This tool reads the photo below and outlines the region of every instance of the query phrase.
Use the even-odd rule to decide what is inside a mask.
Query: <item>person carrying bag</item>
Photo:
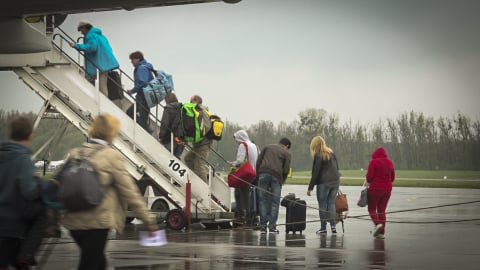
[[[249,183],[250,183],[256,178],[256,174],[255,170],[252,166],[248,160],[248,147],[245,142],[242,142],[242,145],[244,145],[246,150],[246,158],[242,165],[236,169],[231,172],[228,176],[228,185],[231,187],[238,188],[242,188],[247,187]]]

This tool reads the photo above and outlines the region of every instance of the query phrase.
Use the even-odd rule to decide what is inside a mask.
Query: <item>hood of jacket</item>
[[[386,150],[382,147],[380,147],[376,149],[372,154],[372,159],[383,158],[388,158],[388,156]]]
[[[0,164],[11,161],[11,160],[20,155],[29,155],[31,154],[31,150],[24,146],[20,144],[13,142],[11,142],[7,141],[9,142],[4,142],[0,144]]]
[[[178,102],[172,102],[170,103],[169,103],[165,105],[165,109],[172,109],[176,110],[179,109],[180,106],[182,106],[182,103]]]
[[[94,27],[92,27],[88,32],[87,34],[98,35],[102,35],[102,30],[98,28]]]
[[[250,140],[248,135],[246,131],[244,130],[240,130],[236,132],[235,131],[234,136],[235,140],[240,143],[245,142]]]
[[[154,69],[152,64],[148,62],[144,59],[140,61],[135,67],[142,66],[142,65],[147,67],[149,70],[153,70]]]

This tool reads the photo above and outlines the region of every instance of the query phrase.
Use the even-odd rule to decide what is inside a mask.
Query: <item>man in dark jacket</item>
[[[171,138],[171,134],[174,133],[173,148],[173,153],[179,160],[184,149],[183,143],[179,142],[177,137],[175,135],[180,124],[180,111],[182,104],[178,102],[177,96],[173,93],[167,93],[165,97],[165,101],[167,105],[164,108],[161,123],[159,135],[159,142],[162,144],[170,151],[172,150]]]
[[[276,233],[280,232],[276,228],[276,224],[278,217],[281,192],[281,188],[287,177],[290,168],[291,156],[288,150],[291,146],[290,140],[286,138],[282,138],[278,144],[268,145],[262,150],[256,164],[256,170],[258,178],[258,189],[259,208],[261,233],[267,233],[267,224],[270,233]]]
[[[35,168],[31,158],[31,151],[29,147],[32,141],[32,126],[29,120],[23,117],[20,117],[12,122],[10,126],[9,141],[0,144],[0,269],[8,269],[8,265],[14,266],[18,269],[28,269],[28,265],[27,260],[33,259],[34,254],[28,254],[29,258],[25,258],[21,252],[22,240],[26,235],[31,225],[25,218],[31,210],[31,206],[35,204],[33,201],[39,198],[39,186],[34,177],[34,172]]]

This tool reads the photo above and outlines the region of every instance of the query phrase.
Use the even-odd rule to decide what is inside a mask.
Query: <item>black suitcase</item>
[[[302,235],[302,231],[306,229],[306,204],[305,200],[302,200],[298,198],[295,198],[295,201],[291,201],[287,204],[286,209],[286,233],[293,232],[294,234],[298,231]]]

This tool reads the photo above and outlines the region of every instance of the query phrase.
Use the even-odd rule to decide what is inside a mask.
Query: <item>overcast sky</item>
[[[388,117],[395,118],[401,113],[412,110],[424,113],[429,116],[452,116],[459,111],[475,119],[480,118],[480,11],[480,1],[418,0],[385,1],[367,0],[336,1],[307,0],[245,0],[235,5],[218,3],[107,12],[70,15],[61,27],[71,35],[78,37],[76,29],[79,20],[88,20],[108,37],[122,68],[129,73],[133,72],[128,56],[131,51],[142,50],[147,60],[173,75],[177,95],[181,101],[187,101],[192,94],[200,94],[211,111],[231,121],[244,125],[256,123],[260,120],[283,121],[290,122],[298,118],[298,113],[306,108],[322,108],[331,113],[337,113],[342,121],[358,121],[362,123],[373,123]],[[42,101],[19,81],[12,72],[0,72],[1,108],[38,111]]]

